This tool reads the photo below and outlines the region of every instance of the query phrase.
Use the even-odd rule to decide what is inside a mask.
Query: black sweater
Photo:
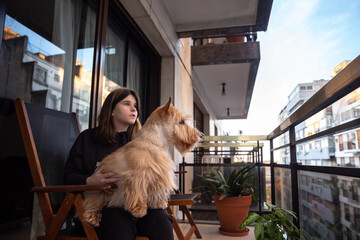
[[[116,133],[116,137],[117,143],[109,143],[105,144],[97,140],[95,137],[96,128],[93,129],[88,129],[84,131],[80,134],[72,147],[70,152],[69,157],[65,166],[64,179],[64,184],[75,185],[81,185],[86,184],[86,178],[93,174],[96,167],[96,163],[101,161],[105,157],[127,143],[127,132]]]

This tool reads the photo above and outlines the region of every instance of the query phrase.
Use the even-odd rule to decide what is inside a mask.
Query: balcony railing
[[[360,55],[322,88],[268,135],[264,136],[210,137],[204,137],[205,142],[198,146],[194,154],[198,155],[196,159],[209,159],[216,154],[216,163],[209,160],[192,163],[181,162],[179,168],[188,172],[180,180],[182,190],[186,192],[199,185],[198,175],[202,175],[213,169],[221,169],[225,174],[234,168],[241,167],[236,161],[241,161],[256,164],[254,182],[258,187],[258,203],[253,203],[251,210],[266,213],[263,203],[268,202],[293,211],[298,215],[299,221],[295,223],[303,229],[310,239],[317,239],[326,235],[326,239],[359,239],[360,222],[358,218],[360,211],[360,158],[356,151],[342,155],[341,160],[336,157],[337,150],[335,146],[335,156],[329,152],[329,159],[316,159],[306,162],[298,158],[297,146],[323,139],[328,148],[334,149],[334,145],[339,144],[334,141],[334,135],[344,132],[354,131],[360,127],[360,118],[355,118],[347,122],[334,124],[311,135],[296,139],[295,127],[325,108],[330,115],[330,109],[339,109],[339,100],[359,94],[360,80]],[[210,197],[206,195],[193,206],[193,215],[203,220],[216,220],[216,213]],[[285,144],[276,144],[281,139],[287,134],[290,140]],[[326,166],[322,165],[325,160],[333,164]],[[355,141],[360,142],[360,136],[356,135]],[[285,148],[289,153],[284,157],[281,153],[286,153]],[[351,160],[351,167],[346,163]]]

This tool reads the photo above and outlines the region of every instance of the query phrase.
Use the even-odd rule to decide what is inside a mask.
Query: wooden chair
[[[15,99],[15,105],[16,111],[25,148],[34,184],[32,190],[37,196],[45,227],[45,235],[37,237],[40,239],[69,239],[73,240],[88,239],[98,239],[97,235],[94,228],[84,222],[82,218],[82,200],[81,192],[91,190],[101,190],[110,189],[111,185],[87,185],[61,186],[66,159],[71,148],[80,131],[78,122],[75,115],[57,111],[26,103],[21,99]],[[76,228],[72,226],[62,230],[63,225],[73,208],[75,208],[80,218],[84,231],[80,231]],[[138,240],[144,240],[149,238],[137,237]]]
[[[173,227],[177,236],[179,240],[189,240],[194,232],[196,236],[196,237],[200,239],[203,237],[201,235],[188,208],[188,205],[191,205],[195,202],[193,201],[201,195],[197,193],[186,194],[182,194],[179,190],[175,190],[175,194],[171,194],[168,204],[167,211],[169,215],[173,216]],[[190,228],[185,234],[181,231],[181,229],[177,220],[174,216],[174,214],[171,208],[173,206],[179,206],[179,210],[181,210],[186,216],[188,220],[191,227]]]

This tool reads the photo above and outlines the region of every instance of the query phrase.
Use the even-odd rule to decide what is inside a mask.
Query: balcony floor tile
[[[236,237],[226,236],[219,233],[219,225],[211,224],[197,224],[199,230],[202,235],[202,239],[205,240],[234,240],[238,239],[245,240],[255,240],[254,232],[254,228],[252,227],[248,227],[250,231],[248,235],[246,236],[240,237]],[[185,229],[185,231],[189,229],[191,225],[183,223],[180,223],[180,226],[184,232]],[[195,234],[190,238],[193,239],[197,239],[195,235]],[[174,232],[175,240],[178,240],[175,233]]]

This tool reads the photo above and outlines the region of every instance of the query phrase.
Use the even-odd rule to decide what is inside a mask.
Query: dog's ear
[[[168,101],[164,107],[164,111],[168,111],[171,104],[172,99],[171,96],[170,96]]]

